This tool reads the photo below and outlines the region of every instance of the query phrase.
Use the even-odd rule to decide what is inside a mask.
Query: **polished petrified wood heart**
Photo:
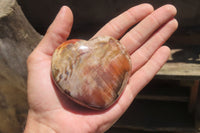
[[[52,58],[52,76],[55,83],[60,90],[74,101],[80,104],[89,108],[96,109],[104,109],[108,107],[113,104],[122,92],[128,81],[131,71],[131,63],[129,54],[126,51],[123,45],[121,45],[119,41],[111,37],[104,36],[92,39],[88,41],[75,39],[67,41],[60,45],[55,51]]]

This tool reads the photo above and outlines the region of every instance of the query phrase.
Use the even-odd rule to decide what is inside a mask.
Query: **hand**
[[[42,40],[29,57],[27,61],[28,69],[28,101],[30,106],[25,132],[46,132],[50,133],[83,132],[103,132],[110,128],[120,117],[124,113],[140,90],[151,80],[167,60],[170,54],[170,49],[166,46],[161,46],[172,34],[177,28],[178,24],[174,17],[176,14],[176,10],[174,6],[170,5],[166,5],[154,11],[153,7],[148,4],[141,4],[130,9],[120,15],[109,22],[93,36],[108,35],[117,39],[121,38],[120,41],[126,48],[129,53],[130,53],[133,66],[132,73],[129,82],[122,95],[116,103],[108,109],[101,111],[94,111],[81,107],[62,95],[54,86],[50,75],[51,63],[51,58],[53,53],[57,46],[67,39],[70,33],[73,21],[73,16],[71,11],[68,7],[63,6]],[[126,31],[133,26],[135,27],[128,32]]]

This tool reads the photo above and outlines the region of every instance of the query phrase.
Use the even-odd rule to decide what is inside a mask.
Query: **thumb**
[[[60,10],[53,22],[48,29],[45,35],[37,47],[37,51],[38,50],[43,53],[47,55],[52,55],[57,46],[67,39],[71,31],[72,26],[73,22],[73,16],[72,12],[69,7],[65,6],[63,6]]]

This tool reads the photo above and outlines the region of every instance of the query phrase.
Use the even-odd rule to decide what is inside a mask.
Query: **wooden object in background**
[[[26,62],[27,57],[39,41],[40,41],[41,37],[28,22],[16,1],[17,0],[0,0],[0,122],[1,120],[0,127],[0,133],[21,133],[25,124],[28,108],[26,90],[26,79],[27,75]]]
[[[17,3],[16,4],[16,0],[3,0],[1,1],[0,2],[0,55],[1,63],[3,63],[7,65],[10,69],[14,70],[18,74],[24,78],[26,78],[27,73],[26,66],[26,61],[27,57],[37,44],[40,41],[41,37],[28,22],[21,9]]]

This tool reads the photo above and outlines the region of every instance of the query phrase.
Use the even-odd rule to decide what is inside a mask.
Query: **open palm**
[[[140,90],[150,81],[168,59],[171,50],[167,47],[162,45],[171,35],[177,28],[177,22],[174,18],[177,9],[171,5],[166,5],[154,11],[153,7],[148,4],[142,4],[131,8],[109,22],[93,36],[109,35],[117,39],[121,38],[120,42],[124,45],[131,56],[132,64],[132,74],[129,80],[129,82],[121,96],[115,104],[108,109],[101,111],[95,111],[84,108],[71,101],[58,91],[54,85],[51,78],[51,57],[57,46],[67,39],[70,33],[73,21],[73,16],[71,11],[68,7],[63,6],[54,21],[49,28],[45,36],[29,57],[27,61],[28,69],[28,98],[30,107],[25,132],[54,132],[58,133],[73,132],[104,132],[113,125],[126,110]],[[132,29],[127,32],[133,25]]]

